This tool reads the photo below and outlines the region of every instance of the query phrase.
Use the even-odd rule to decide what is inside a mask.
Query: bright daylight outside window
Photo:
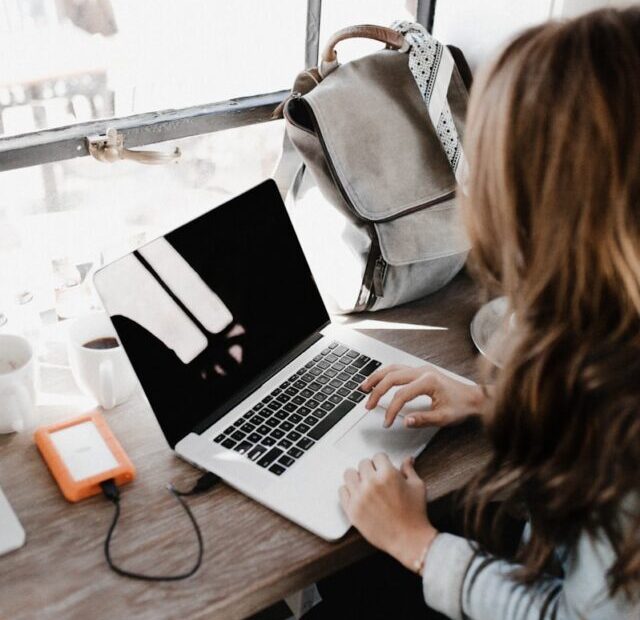
[[[0,0],[0,317],[1,329],[36,333],[42,323],[75,316],[98,304],[91,289],[91,273],[104,263],[190,219],[269,176],[277,162],[283,129],[282,122],[268,122],[270,108],[283,98],[296,76],[317,48],[337,28],[358,23],[390,24],[394,19],[416,19],[416,0],[270,0]],[[179,147],[182,155],[177,162],[160,165],[143,165],[128,160],[102,164],[84,153],[80,140],[125,120],[134,130],[139,117],[145,133],[144,148],[168,153]],[[252,120],[233,121],[234,105],[240,110],[250,95],[262,112]],[[341,61],[371,51],[372,42],[347,41],[341,49]],[[215,126],[205,122],[212,103],[229,100],[229,123],[220,115]],[[185,110],[179,122],[153,123],[168,110]],[[78,140],[77,153],[68,154],[69,135]]]

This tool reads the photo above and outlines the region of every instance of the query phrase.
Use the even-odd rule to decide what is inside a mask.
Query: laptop
[[[389,430],[381,425],[391,394],[374,410],[368,413],[360,384],[380,366],[390,364],[425,365],[424,361],[331,321],[275,183],[270,179],[95,272],[94,283],[168,443],[180,457],[199,468],[215,473],[236,489],[326,540],[336,540],[346,533],[350,525],[339,504],[338,491],[345,469],[378,452],[386,452],[397,466],[408,455],[418,455],[432,437],[436,429],[406,429],[399,419]],[[425,396],[404,409],[403,414],[430,406]]]

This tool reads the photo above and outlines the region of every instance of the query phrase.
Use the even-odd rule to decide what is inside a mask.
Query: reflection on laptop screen
[[[263,372],[327,323],[327,314],[275,184],[268,181],[99,270],[95,278],[96,287],[168,441],[173,446],[200,423],[239,394]]]

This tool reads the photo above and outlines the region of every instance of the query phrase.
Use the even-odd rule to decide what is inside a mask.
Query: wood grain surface
[[[258,611],[294,591],[366,555],[372,549],[353,531],[336,544],[325,542],[223,484],[207,494],[188,500],[202,529],[206,549],[202,567],[194,577],[177,583],[147,583],[124,579],[111,572],[105,563],[102,545],[114,507],[100,496],[74,505],[65,502],[28,434],[0,435],[0,483],[27,532],[27,544],[21,549],[0,558],[0,619],[46,619],[240,619]],[[106,413],[107,422],[137,467],[138,478],[122,490],[122,517],[111,548],[116,561],[132,570],[171,574],[192,565],[197,546],[189,521],[165,488],[169,481],[188,489],[200,474],[173,454],[165,441],[150,408],[140,393],[128,402]],[[466,376],[475,378],[476,354],[469,336],[469,323],[477,306],[473,285],[464,273],[440,292],[418,302],[387,311],[342,319],[364,333]],[[437,498],[461,486],[486,458],[488,450],[472,424],[440,431],[418,460],[418,470],[428,484],[430,498]],[[49,342],[43,355],[41,421],[46,424],[87,410],[91,405],[76,389],[66,365],[62,342]]]

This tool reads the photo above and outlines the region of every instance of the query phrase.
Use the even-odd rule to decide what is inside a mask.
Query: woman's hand
[[[377,454],[373,458],[361,461],[357,470],[349,468],[344,475],[344,484],[339,490],[341,504],[350,521],[371,544],[391,555],[412,571],[419,569],[426,553],[437,532],[428,519],[426,511],[426,487],[415,471],[412,458],[405,460],[400,471],[394,467],[386,454]]]
[[[471,416],[479,414],[485,397],[482,386],[466,384],[451,378],[430,366],[426,366],[418,368],[398,365],[392,365],[380,368],[370,375],[360,387],[366,392],[372,391],[366,403],[366,409],[373,409],[378,403],[380,398],[392,387],[401,385],[405,387],[398,389],[386,411],[384,425],[389,428],[405,404],[421,395],[428,395],[432,400],[431,410],[413,413],[405,418],[405,425],[411,427],[434,426],[446,426],[459,423]]]

